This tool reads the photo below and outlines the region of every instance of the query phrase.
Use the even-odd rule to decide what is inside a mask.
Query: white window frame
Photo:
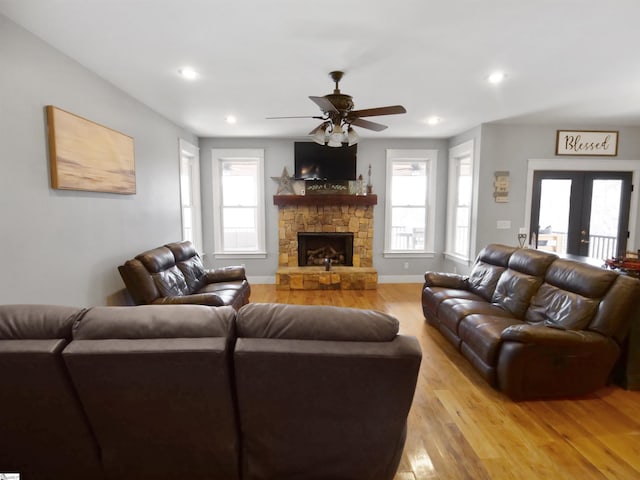
[[[182,139],[179,139],[180,200],[181,208],[181,218],[182,238],[186,240],[184,231],[185,219],[185,207],[191,207],[192,238],[195,249],[201,254],[203,253],[202,226],[201,201],[200,178],[200,161],[199,148]],[[183,185],[182,179],[183,175],[188,175],[190,179],[188,195],[190,199],[190,205],[184,205],[182,201],[185,192],[182,191]]]
[[[264,149],[234,149],[212,149],[213,222],[214,228],[214,258],[225,258],[229,259],[236,258],[266,258],[265,233],[264,169]],[[257,200],[258,244],[256,250],[240,251],[225,251],[223,247],[222,210],[222,177],[220,172],[222,161],[256,161],[258,166],[258,176],[256,196]]]
[[[389,258],[431,258],[435,257],[434,245],[435,241],[436,189],[437,167],[437,159],[438,151],[430,149],[386,149],[386,181],[385,216],[385,245],[382,257]],[[392,242],[392,206],[391,202],[392,192],[392,175],[394,162],[407,161],[424,162],[426,174],[426,187],[425,210],[426,214],[424,248],[420,250],[395,250],[391,248]]]
[[[447,228],[445,255],[446,258],[452,260],[468,265],[471,259],[471,252],[475,237],[476,223],[474,220],[475,204],[476,204],[475,197],[477,178],[475,167],[474,154],[474,141],[470,140],[449,149],[448,172]],[[470,162],[472,179],[472,188],[468,219],[469,229],[466,250],[464,254],[454,251],[454,244],[456,232],[456,212],[458,204],[459,166],[460,160],[469,158]]]

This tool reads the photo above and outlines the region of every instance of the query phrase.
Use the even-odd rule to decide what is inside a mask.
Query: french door
[[[562,254],[585,256],[602,259],[625,254],[628,232],[632,172],[580,171],[535,171],[533,177],[532,204],[530,234],[531,243],[537,248]]]

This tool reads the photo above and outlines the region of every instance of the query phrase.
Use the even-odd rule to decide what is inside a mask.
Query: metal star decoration
[[[290,177],[286,167],[284,167],[282,173],[280,177],[272,177],[270,178],[278,183],[277,195],[285,194],[295,194],[293,187],[293,181],[295,181],[295,177]]]

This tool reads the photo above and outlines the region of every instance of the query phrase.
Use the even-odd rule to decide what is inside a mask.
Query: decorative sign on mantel
[[[339,181],[313,180],[305,180],[305,189],[306,195],[316,195],[339,194],[349,194],[349,180]]]
[[[573,131],[557,130],[556,155],[591,156],[616,156],[618,143],[618,131]]]

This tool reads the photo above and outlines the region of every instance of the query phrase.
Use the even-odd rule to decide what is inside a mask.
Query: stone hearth
[[[377,201],[376,195],[361,197],[345,195],[324,195],[315,197],[307,196],[274,196],[274,203],[278,204],[279,238],[279,266],[276,276],[277,289],[285,290],[328,289],[375,289],[377,285],[377,272],[373,267],[373,208]],[[323,267],[298,266],[298,236],[299,232],[318,232],[333,233],[348,232],[353,233],[353,266],[332,267],[329,272]]]

